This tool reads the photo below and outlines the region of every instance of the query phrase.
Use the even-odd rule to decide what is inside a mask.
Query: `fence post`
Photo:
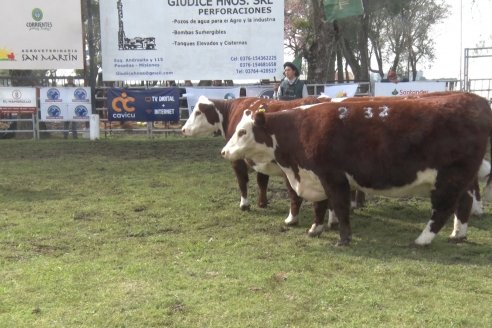
[[[89,116],[90,120],[89,129],[90,127],[89,134],[90,140],[95,140],[100,138],[99,116],[98,114],[97,114],[90,114]]]

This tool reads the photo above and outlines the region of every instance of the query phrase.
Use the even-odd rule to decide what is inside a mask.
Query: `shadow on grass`
[[[338,233],[328,232],[331,244],[329,248],[336,252],[338,251],[358,257],[368,257],[384,261],[390,259],[402,259],[424,261],[449,265],[461,264],[490,266],[492,262],[492,241],[487,233],[490,229],[492,220],[491,215],[486,215],[482,218],[472,217],[469,224],[468,239],[461,243],[448,242],[448,238],[453,228],[453,217],[450,218],[429,246],[415,246],[414,241],[420,234],[425,227],[430,218],[430,211],[421,208],[399,209],[395,210],[386,208],[375,210],[358,210],[352,215],[351,220],[353,239],[351,246],[344,248],[333,246],[338,237]]]
[[[60,200],[66,196],[57,191],[49,190],[37,190],[27,189],[19,185],[18,188],[12,187],[3,187],[3,189],[0,193],[0,198],[6,201],[17,202],[21,201],[24,202],[40,201],[55,200]]]
[[[305,242],[298,246],[305,252],[309,253],[320,251],[315,245],[321,241],[322,245],[326,240],[327,257],[337,253],[342,253],[356,257],[371,258],[382,261],[396,259],[423,261],[448,265],[464,264],[469,265],[489,266],[492,261],[492,242],[489,232],[492,227],[492,215],[485,215],[481,217],[471,216],[468,233],[468,240],[458,244],[448,242],[448,237],[453,229],[453,216],[449,219],[434,240],[431,245],[423,247],[414,245],[414,241],[420,234],[425,227],[431,216],[430,204],[420,199],[375,199],[370,201],[367,207],[354,210],[350,217],[353,234],[353,241],[349,247],[340,247],[334,246],[339,237],[338,230],[326,230],[319,239],[310,239],[306,234],[307,229],[311,226],[314,214],[311,203],[302,204],[299,226],[285,227],[283,221],[288,213],[288,209],[277,202],[267,209],[251,209],[250,214],[256,219],[270,216],[270,221],[257,222],[250,227],[252,233],[271,236],[282,236],[282,238],[305,238]],[[271,217],[277,218],[272,221]]]

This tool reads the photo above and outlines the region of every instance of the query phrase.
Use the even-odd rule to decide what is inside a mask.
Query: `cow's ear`
[[[263,111],[257,111],[255,115],[254,124],[261,127],[265,125],[266,118],[265,116],[265,112]]]
[[[268,105],[266,104],[262,104],[258,107],[258,111],[268,111]]]

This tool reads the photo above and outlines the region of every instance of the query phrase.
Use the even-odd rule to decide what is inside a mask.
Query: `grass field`
[[[272,178],[269,191],[270,204],[266,210],[253,207],[248,213],[239,211],[239,191],[229,163],[219,157],[224,142],[219,138],[187,139],[172,137],[149,140],[143,137],[123,137],[95,142],[84,140],[3,140],[0,146],[0,327],[492,327],[492,208],[488,205],[484,217],[471,219],[467,243],[457,245],[446,242],[453,225],[451,219],[429,247],[419,248],[410,246],[430,217],[430,206],[426,200],[372,198],[364,209],[356,209],[352,217],[354,237],[351,247],[334,247],[338,234],[330,230],[314,240],[304,235],[313,217],[312,205],[303,204],[300,227],[286,228],[282,223],[288,213],[288,201],[281,178]],[[251,175],[250,196],[253,205],[256,200],[255,177]]]

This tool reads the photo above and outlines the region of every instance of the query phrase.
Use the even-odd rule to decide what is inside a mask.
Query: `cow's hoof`
[[[268,202],[264,202],[266,203],[258,203],[258,207],[261,208],[267,208],[268,204]]]
[[[249,211],[250,209],[250,205],[241,205],[240,208],[242,211]]]
[[[325,229],[324,225],[320,224],[322,225],[313,224],[309,230],[307,231],[307,235],[310,237],[319,237]]]
[[[284,224],[287,226],[296,226],[300,223],[299,222],[297,219],[295,219],[288,217],[288,218],[284,220]]]
[[[299,221],[295,220],[289,221],[285,220],[284,223],[287,226],[297,226],[299,225]]]
[[[339,229],[339,223],[337,222],[333,223],[332,223],[328,225],[328,229],[331,230],[335,230],[335,231]]]
[[[466,242],[467,241],[467,237],[465,236],[461,236],[463,237],[450,237],[448,238],[448,242],[451,243],[457,244]]]
[[[284,221],[284,224],[288,226],[297,226],[299,223],[298,217],[293,215],[290,212],[289,215]]]

